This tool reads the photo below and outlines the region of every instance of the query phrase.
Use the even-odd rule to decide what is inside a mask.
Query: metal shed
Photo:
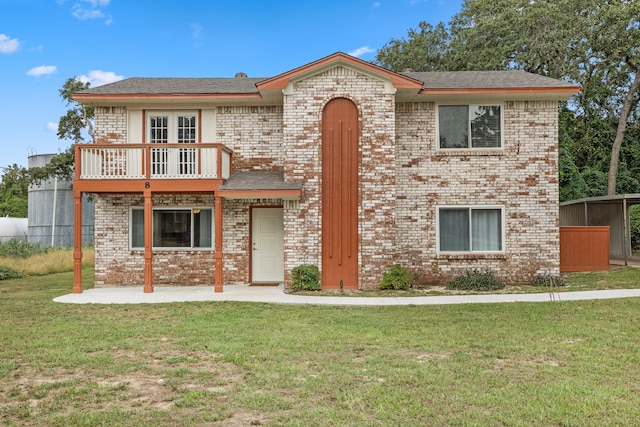
[[[640,257],[632,257],[629,207],[640,203],[640,194],[626,194],[585,198],[560,203],[560,226],[610,226],[610,259],[615,260],[622,260],[626,266],[630,260],[640,261]]]

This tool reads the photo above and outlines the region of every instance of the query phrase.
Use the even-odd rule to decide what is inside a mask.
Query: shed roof
[[[219,193],[222,197],[229,198],[244,198],[263,197],[265,198],[274,197],[286,199],[299,199],[302,191],[302,184],[295,182],[286,182],[284,179],[284,172],[245,171],[235,172],[219,187]]]

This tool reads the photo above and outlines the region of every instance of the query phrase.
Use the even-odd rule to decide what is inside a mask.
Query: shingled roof
[[[81,94],[108,95],[152,95],[175,94],[244,94],[259,93],[255,84],[266,79],[264,78],[249,78],[241,77],[239,78],[130,78],[79,92]]]
[[[302,184],[297,182],[288,182],[284,180],[284,172],[240,171],[233,173],[219,189],[219,194],[228,198],[253,196],[260,197],[278,197],[296,199],[300,198],[302,190]]]
[[[423,89],[481,89],[518,88],[526,89],[531,88],[572,88],[574,85],[555,79],[523,71],[462,71],[440,72],[402,72],[401,74],[423,82]]]
[[[131,78],[86,90],[78,93],[84,95],[175,95],[179,94],[192,95],[259,94],[257,84],[269,78],[258,78],[238,77],[240,78]],[[457,90],[472,89],[550,89],[554,88],[563,89],[576,88],[571,84],[555,79],[522,71],[458,71],[456,72],[404,72],[399,74],[422,82],[424,91],[443,89]]]

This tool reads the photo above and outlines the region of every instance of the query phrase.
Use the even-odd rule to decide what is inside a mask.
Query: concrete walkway
[[[360,306],[407,305],[433,305],[479,303],[567,301],[640,297],[640,289],[629,289],[551,293],[513,294],[452,295],[444,296],[390,297],[326,296],[312,296],[292,295],[284,293],[282,285],[278,286],[225,285],[223,293],[215,293],[212,286],[186,286],[178,287],[156,286],[153,293],[144,294],[142,287],[99,288],[86,290],[80,294],[69,294],[54,298],[54,302],[82,304],[127,304],[208,301],[235,301],[289,304],[344,305]]]

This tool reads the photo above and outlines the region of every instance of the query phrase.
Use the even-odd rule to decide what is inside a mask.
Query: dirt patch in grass
[[[166,412],[170,418],[187,416],[192,419],[200,419],[200,415],[207,416],[204,411],[211,408],[212,400],[219,407],[218,420],[223,425],[260,425],[268,421],[264,415],[240,409],[234,410],[231,400],[244,383],[245,370],[235,364],[219,360],[215,354],[204,352],[177,353],[163,350],[152,353],[141,354],[132,350],[115,348],[110,353],[114,366],[120,366],[124,372],[119,374],[105,374],[98,369],[66,371],[62,369],[43,371],[27,366],[16,366],[9,375],[10,380],[4,383],[12,388],[0,387],[0,393],[4,398],[0,418],[22,425],[30,425],[30,421],[50,417],[65,418],[81,412],[88,413],[112,410],[135,413]]]

